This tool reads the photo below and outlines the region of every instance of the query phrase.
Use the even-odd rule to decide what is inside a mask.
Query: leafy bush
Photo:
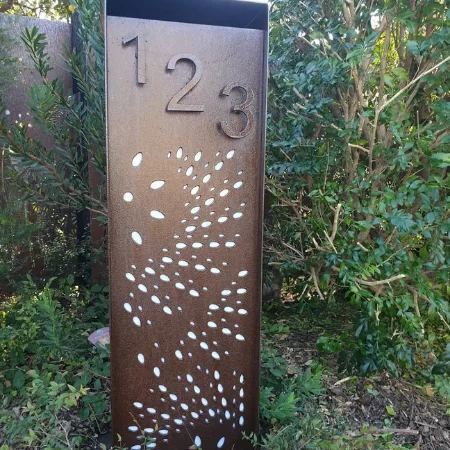
[[[92,428],[91,435],[110,420],[109,413],[109,353],[107,349],[93,350],[86,337],[97,328],[107,326],[107,290],[96,285],[91,291],[82,291],[73,284],[73,277],[57,281],[53,280],[41,291],[29,279],[24,285],[22,294],[2,304],[2,321],[0,325],[0,395],[2,399],[0,406],[0,423],[3,427],[6,443],[16,449],[27,448],[50,448],[54,449],[81,448],[89,439],[83,430]]]
[[[93,0],[79,0],[72,5],[77,7],[80,20],[79,36],[82,48],[78,51],[66,49],[65,56],[67,67],[76,83],[79,94],[64,91],[62,80],[51,80],[47,77],[51,68],[46,48],[47,44],[46,37],[35,28],[24,32],[22,39],[41,79],[41,83],[33,86],[29,93],[30,98],[29,105],[32,115],[33,125],[52,138],[51,148],[46,148],[39,140],[28,138],[24,124],[10,124],[4,110],[0,109],[0,144],[5,146],[17,172],[21,190],[28,194],[28,198],[43,205],[62,208],[72,208],[78,211],[86,208],[96,213],[101,217],[107,216],[104,189],[100,185],[97,191],[90,187],[89,172],[98,172],[100,178],[104,177],[106,168],[105,139],[104,52],[104,44],[100,16],[100,2]]]
[[[445,1],[408,2],[401,0],[368,3],[336,0],[304,3],[293,0],[277,0],[272,4],[267,172],[269,216],[266,223],[266,261],[277,266],[286,277],[294,280],[296,297],[307,296],[315,301],[348,301],[355,307],[354,334],[321,338],[321,347],[342,349],[341,368],[366,373],[387,368],[395,372],[398,366],[413,366],[422,353],[429,350],[425,344],[429,335],[449,328],[450,197],[449,192],[450,92],[450,11]]]

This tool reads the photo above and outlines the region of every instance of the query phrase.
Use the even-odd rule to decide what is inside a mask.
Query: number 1
[[[146,42],[145,37],[141,34],[138,26],[135,30],[126,36],[122,38],[122,45],[126,45],[136,40],[137,49],[136,53],[137,63],[137,84],[146,84],[146,50],[145,46]]]

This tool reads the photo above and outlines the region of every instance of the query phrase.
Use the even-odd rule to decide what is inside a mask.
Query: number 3
[[[251,87],[245,85],[241,85],[237,82],[233,82],[224,87],[221,93],[221,96],[229,96],[233,89],[242,89],[245,93],[245,99],[244,103],[237,105],[233,107],[232,111],[238,113],[243,113],[246,117],[246,124],[243,130],[239,132],[234,132],[226,121],[221,121],[220,126],[222,130],[225,134],[231,138],[237,139],[246,137],[250,133],[254,120],[254,114],[248,109],[254,101],[254,93]]]

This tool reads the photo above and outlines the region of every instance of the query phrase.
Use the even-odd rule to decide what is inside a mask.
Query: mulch
[[[280,350],[291,365],[306,370],[313,360],[320,360],[324,365],[323,381],[327,390],[320,400],[321,412],[328,416],[331,422],[336,418],[344,417],[355,434],[360,433],[364,424],[381,431],[387,428],[394,430],[395,440],[398,444],[414,445],[414,450],[450,450],[450,418],[446,413],[448,407],[433,395],[435,391],[417,386],[402,378],[397,378],[386,372],[366,378],[349,377],[337,374],[335,357],[327,357],[325,361],[323,355],[318,354],[316,349],[317,333],[293,332],[275,339]]]

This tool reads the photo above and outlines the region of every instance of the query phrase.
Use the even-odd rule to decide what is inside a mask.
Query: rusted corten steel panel
[[[19,37],[24,33],[26,28],[31,29],[36,26],[40,33],[44,33],[48,42],[47,51],[52,69],[49,73],[49,78],[52,80],[57,78],[62,80],[66,93],[71,88],[72,80],[63,57],[64,47],[71,48],[71,26],[66,23],[4,14],[0,14],[0,28],[6,31],[13,40],[11,47],[12,55],[16,60],[17,73],[14,80],[9,83],[2,94],[4,103],[7,109],[7,113],[12,123],[22,123],[28,127],[27,136],[38,139],[44,145],[50,148],[53,144],[52,139],[46,135],[37,127],[33,127],[30,110],[27,105],[29,101],[29,90],[35,83],[42,84],[42,80],[26,50],[25,46]]]
[[[120,434],[125,445],[133,449],[142,448],[141,432],[157,439],[147,448],[168,449],[186,449],[195,444],[204,449],[248,450],[252,446],[242,439],[242,432],[256,431],[258,427],[261,272],[262,225],[267,35],[265,27],[246,28],[230,20],[227,26],[216,26],[200,13],[207,0],[189,3],[199,14],[199,23],[181,23],[182,17],[169,16],[168,21],[126,17],[126,11],[107,7],[107,81],[110,275],[111,287],[112,407],[114,435]],[[210,3],[231,8],[238,15],[244,2],[226,1]],[[262,23],[253,16],[239,17],[240,23]],[[267,5],[258,5],[257,12],[267,19]]]

